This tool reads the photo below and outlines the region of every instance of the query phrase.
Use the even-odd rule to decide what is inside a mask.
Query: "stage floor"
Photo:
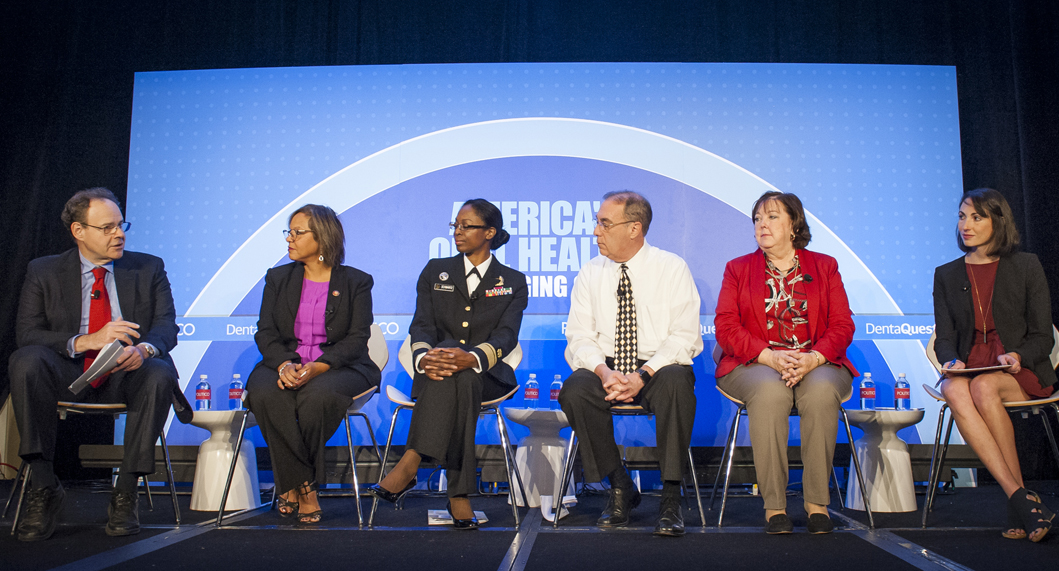
[[[814,537],[806,533],[801,496],[792,492],[787,499],[797,532],[788,536],[764,535],[761,498],[730,497],[722,529],[716,527],[719,499],[713,511],[707,510],[704,528],[694,507],[683,510],[688,534],[681,539],[651,536],[659,498],[648,496],[634,512],[629,528],[604,532],[593,525],[605,503],[605,495],[585,495],[557,530],[541,518],[539,510],[520,510],[525,522],[518,531],[505,497],[474,497],[474,507],[491,518],[480,531],[457,531],[445,526],[427,526],[426,510],[444,508],[444,497],[409,497],[402,511],[381,503],[372,529],[359,529],[353,498],[324,498],[324,525],[300,528],[266,508],[234,516],[220,529],[213,527],[213,514],[189,511],[190,495],[179,496],[184,524],[175,527],[169,495],[155,494],[155,510],[149,511],[141,495],[141,534],[127,538],[110,538],[103,533],[108,495],[102,482],[68,483],[62,523],[50,541],[22,544],[10,534],[11,513],[0,535],[0,569],[238,569],[321,568],[467,570],[547,570],[738,568],[786,570],[832,568],[866,571],[874,569],[968,569],[1053,568],[1059,557],[1059,528],[1040,544],[1002,539],[999,532],[1006,512],[1002,491],[992,485],[939,496],[927,530],[920,527],[920,513],[875,515],[877,529],[869,531],[864,513],[832,507],[836,533]],[[1059,481],[1030,483],[1053,509],[1059,508]],[[5,499],[11,484],[0,481],[0,491]],[[363,498],[366,519],[372,500]],[[704,503],[708,509],[708,489],[704,489]]]

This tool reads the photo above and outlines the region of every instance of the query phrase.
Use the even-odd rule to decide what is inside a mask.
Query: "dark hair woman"
[[[501,212],[484,198],[466,201],[451,226],[459,256],[429,261],[418,279],[416,310],[409,330],[415,371],[412,395],[416,400],[404,455],[380,483],[369,487],[369,491],[383,501],[396,502],[416,484],[415,474],[424,457],[435,461],[448,470],[449,511],[457,529],[474,529],[478,527],[468,496],[477,490],[476,476],[475,433],[481,402],[502,397],[517,385],[513,369],[500,359],[516,347],[521,323],[528,299],[526,279],[522,273],[501,264],[490,252],[508,242],[509,234],[503,230]]]
[[[353,397],[380,383],[381,373],[369,357],[367,345],[372,321],[372,276],[344,264],[344,233],[337,215],[330,207],[308,204],[295,211],[289,219],[289,230],[284,231],[291,263],[267,270],[255,342],[263,358],[248,377],[246,405],[255,415],[272,458],[281,516],[296,516],[299,524],[317,524],[322,516],[317,493],[319,484],[325,483],[324,447],[327,440],[338,428]]]
[[[755,466],[764,502],[768,534],[790,533],[794,526],[786,514],[786,489],[788,481],[787,447],[790,410],[796,404],[800,417],[804,499],[810,533],[827,533],[834,529],[826,510],[830,499],[828,483],[836,443],[839,406],[852,392],[852,377],[858,373],[845,355],[856,329],[835,258],[805,249],[811,238],[800,199],[791,193],[767,192],[755,202],[752,212],[758,251],[727,262],[716,311],[716,338],[724,353],[716,370],[717,384],[725,393],[746,403]]]
[[[960,203],[957,226],[957,244],[965,255],[936,269],[934,278],[935,354],[948,371],[941,388],[961,434],[1008,496],[1008,522],[1003,537],[1039,541],[1049,532],[1054,514],[1042,503],[1039,495],[1024,488],[1011,421],[1002,403],[1046,397],[1052,395],[1057,378],[1049,358],[1053,343],[1049,289],[1041,264],[1035,255],[1018,252],[1019,237],[1009,205],[999,191],[984,188],[965,192]],[[962,373],[962,369],[977,369],[1002,365],[1005,369]]]

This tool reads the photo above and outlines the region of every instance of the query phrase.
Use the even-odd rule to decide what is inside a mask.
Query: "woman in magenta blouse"
[[[296,516],[299,524],[317,524],[322,514],[318,499],[318,485],[325,482],[324,445],[341,423],[353,397],[379,384],[381,373],[369,357],[367,345],[373,317],[371,296],[372,276],[344,264],[344,232],[335,211],[325,206],[308,204],[295,211],[289,219],[289,230],[284,231],[291,263],[268,270],[255,340],[263,358],[247,379],[247,406],[255,415],[270,452],[282,517]]]

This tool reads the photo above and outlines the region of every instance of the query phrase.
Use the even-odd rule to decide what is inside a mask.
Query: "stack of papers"
[[[69,390],[76,395],[80,393],[94,381],[113,370],[117,365],[117,361],[124,351],[124,346],[120,341],[115,340],[99,351],[99,352],[92,364],[74,383],[70,385]]]

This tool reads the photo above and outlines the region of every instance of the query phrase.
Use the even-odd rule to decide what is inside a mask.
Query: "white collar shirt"
[[[626,263],[636,310],[638,360],[646,361],[645,365],[654,371],[671,364],[689,365],[703,349],[700,319],[700,298],[689,268],[683,259],[674,254],[649,245],[646,241],[639,251]],[[614,354],[615,325],[618,308],[617,292],[622,265],[601,255],[582,267],[575,281],[571,296],[571,307],[566,329],[568,361],[573,369],[583,368],[593,370]]]

